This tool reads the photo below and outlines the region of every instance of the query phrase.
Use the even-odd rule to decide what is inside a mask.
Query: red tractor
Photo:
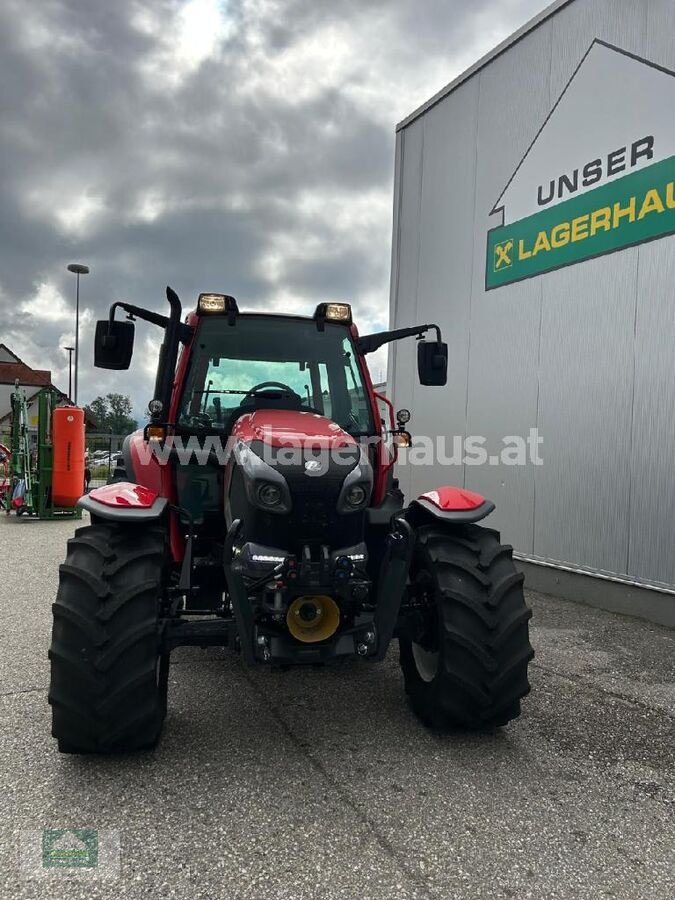
[[[118,308],[165,330],[148,425],[127,437],[111,483],[80,498],[79,505],[90,512],[91,524],[76,531],[60,571],[50,652],[53,731],[61,751],[110,753],[151,747],[158,741],[166,711],[170,651],[180,645],[229,647],[248,663],[278,666],[325,663],[346,655],[382,661],[394,636],[398,639],[405,687],[415,713],[432,727],[480,729],[503,725],[519,715],[521,699],[528,693],[529,611],[510,547],[500,544],[499,534],[476,524],[494,509],[490,501],[463,489],[442,486],[405,504],[393,472],[397,446],[410,436],[395,424],[391,404],[374,391],[364,357],[393,339],[417,336],[419,379],[424,386],[447,383],[447,348],[436,325],[425,325],[359,337],[348,304],[321,303],[312,317],[240,312],[232,296],[202,293],[195,311],[182,320],[180,298],[168,287],[168,317],[125,303],[113,303],[109,318],[96,324],[95,365],[111,369],[128,369],[133,351],[134,324],[114,318]],[[388,424],[380,416],[386,404]]]

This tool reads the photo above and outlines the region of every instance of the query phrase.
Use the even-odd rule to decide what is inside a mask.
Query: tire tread
[[[162,526],[141,527],[101,522],[79,528],[68,542],[67,557],[59,572],[59,588],[53,608],[54,623],[49,657],[51,662],[50,704],[52,708],[52,732],[62,752],[97,753],[125,752],[155,745],[159,737],[166,707],[156,672],[160,650],[161,628],[158,609],[167,563],[166,536]]]
[[[524,599],[522,574],[516,571],[510,546],[500,544],[498,532],[475,525],[451,528],[433,524],[419,528],[411,575],[424,571],[430,575],[439,616],[440,669],[432,681],[424,682],[418,674],[409,638],[400,638],[401,660],[407,691],[417,715],[436,728],[482,728],[503,725],[520,714],[520,701],[529,691],[527,670],[534,653],[529,640],[529,620],[532,614]]]

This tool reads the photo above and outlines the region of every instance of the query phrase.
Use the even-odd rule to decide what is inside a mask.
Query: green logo
[[[514,244],[513,239],[508,239],[494,245],[494,271],[496,272],[502,269],[510,268],[513,264],[513,248]]]
[[[95,868],[98,864],[98,832],[93,829],[74,829],[70,830],[56,829],[43,830],[42,841],[42,862],[43,868]]]
[[[675,156],[673,156],[523,219],[492,230],[488,235],[488,259],[492,262],[487,267],[486,286],[488,290],[657,238],[675,233]]]

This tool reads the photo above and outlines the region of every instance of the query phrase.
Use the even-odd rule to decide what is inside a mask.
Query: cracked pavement
[[[404,697],[395,644],[384,664],[351,661],[329,669],[249,670],[238,659],[216,650],[183,649],[174,654],[170,678],[169,709],[162,740],[155,752],[105,758],[60,756],[50,735],[47,652],[58,569],[73,522],[46,522],[0,517],[0,613],[4,624],[0,650],[0,899],[159,898],[261,900],[388,900],[392,898],[492,900],[496,898],[670,900],[675,887],[675,632],[530,592],[533,640],[537,655],[531,669],[532,690],[520,719],[496,733],[439,735],[427,731],[413,716]],[[121,849],[119,878],[86,881],[59,876],[23,878],[18,867],[19,835],[24,830],[86,827],[118,830]]]

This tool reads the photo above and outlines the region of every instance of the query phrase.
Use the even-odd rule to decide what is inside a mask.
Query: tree
[[[90,430],[98,431],[102,431],[106,430],[106,423],[108,415],[108,410],[106,400],[100,396],[93,400],[90,404],[84,407],[87,418],[92,418],[96,425]]]
[[[137,429],[137,423],[132,414],[132,405],[128,396],[115,393],[109,393],[105,397],[101,396],[95,398],[89,405],[85,406],[85,411],[96,423],[95,431],[111,431],[115,434],[127,434]]]
[[[109,406],[108,429],[113,431],[114,434],[125,434],[136,429],[137,425],[136,421],[132,416],[132,405],[129,397],[116,393],[110,393],[105,396]]]

